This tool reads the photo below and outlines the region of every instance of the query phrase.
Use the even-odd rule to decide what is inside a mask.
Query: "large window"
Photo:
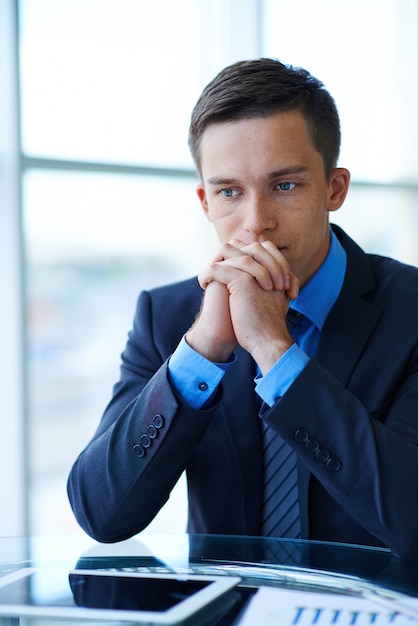
[[[118,0],[15,0],[19,10],[19,51],[21,151],[19,181],[23,235],[27,357],[26,386],[27,393],[29,530],[33,533],[72,532],[78,529],[67,502],[65,483],[71,464],[94,431],[118,376],[119,359],[133,315],[139,290],[195,274],[215,246],[214,234],[202,215],[193,189],[197,181],[187,147],[187,130],[191,109],[204,84],[220,69],[234,60],[264,55],[305,67],[322,79],[334,95],[341,113],[343,136],[341,163],[351,170],[354,182],[345,206],[334,216],[365,248],[417,264],[417,234],[418,176],[415,155],[418,143],[417,121],[418,27],[416,0],[403,0],[401,13],[398,0],[293,0]],[[168,507],[154,523],[154,528],[183,531],[186,517],[185,486],[182,480]]]
[[[332,0],[294,0],[286,5],[276,0],[264,0],[262,31],[262,55],[278,57],[286,63],[304,67],[321,79],[334,96],[340,113],[342,129],[342,144],[340,163],[352,172],[352,187],[346,202],[331,218],[348,230],[367,250],[392,256],[409,263],[418,264],[418,169],[416,163],[418,140],[418,7],[416,0],[357,0],[336,2]]]
[[[132,321],[136,299],[141,289],[193,275],[212,251],[214,238],[200,209],[194,190],[197,180],[186,142],[191,109],[202,87],[218,69],[235,59],[229,36],[233,2],[215,2],[156,0],[19,0],[19,18],[22,174],[21,181],[26,266],[25,271],[28,358],[27,375],[29,458],[29,517],[31,533],[71,531],[77,528],[67,502],[65,484],[71,464],[92,435],[118,377],[119,357]],[[157,520],[158,529],[167,522],[173,530],[186,528],[185,486],[182,480],[170,505]],[[250,30],[253,2],[241,7],[241,24]],[[215,24],[224,24],[213,47],[204,35],[207,29],[215,31]],[[251,35],[247,40],[246,55],[254,55]]]

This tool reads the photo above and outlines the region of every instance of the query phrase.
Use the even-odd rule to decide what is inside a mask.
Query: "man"
[[[117,541],[131,536],[145,528],[165,502],[183,470],[187,471],[189,498],[189,532],[284,536],[390,547],[396,556],[418,556],[418,507],[412,486],[418,483],[418,270],[389,259],[365,254],[340,228],[329,226],[329,213],[342,206],[349,186],[349,171],[337,166],[340,138],[338,114],[331,96],[311,74],[268,58],[237,63],[223,70],[204,90],[192,114],[189,142],[201,180],[197,188],[199,200],[220,241],[219,251],[195,279],[140,294],[134,324],[122,358],[121,377],[94,437],[73,465],[68,484],[71,503],[80,525],[99,541]],[[277,494],[268,493],[273,484]]]

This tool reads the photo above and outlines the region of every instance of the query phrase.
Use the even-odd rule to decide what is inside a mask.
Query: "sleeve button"
[[[328,470],[332,472],[336,472],[340,470],[342,466],[341,462],[338,458],[331,457],[326,463]]]
[[[147,433],[150,439],[154,439],[157,435],[157,430],[155,426],[155,425],[150,424],[152,425],[148,425],[147,429]]]
[[[320,462],[323,463],[327,463],[330,458],[330,454],[328,450],[324,449],[319,449],[315,454],[316,459]]]
[[[303,444],[307,442],[309,439],[309,432],[305,430],[301,429],[298,429],[295,433],[295,437],[296,441]]]
[[[162,427],[164,424],[164,419],[162,415],[158,414],[156,415],[155,415],[153,420],[154,426],[158,429],[162,428]]]
[[[202,381],[198,383],[198,389],[201,391],[206,391],[208,390],[208,386],[207,382]]]
[[[141,445],[145,448],[149,448],[151,444],[151,440],[149,436],[145,434],[143,434],[140,438]]]
[[[145,456],[145,450],[141,445],[137,444],[138,445],[135,445],[133,449],[136,455],[141,458]]]
[[[315,453],[320,449],[320,445],[318,440],[316,439],[308,439],[305,445],[307,450],[312,451],[310,452]]]

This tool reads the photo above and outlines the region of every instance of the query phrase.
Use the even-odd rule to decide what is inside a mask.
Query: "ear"
[[[327,207],[328,211],[335,211],[339,209],[345,200],[348,191],[350,180],[350,172],[345,168],[334,168],[332,171],[329,183],[329,192],[328,205]]]
[[[196,192],[202,207],[203,211],[205,215],[209,221],[212,221],[210,215],[207,199],[206,192],[203,184],[201,182],[197,185],[196,189]]]

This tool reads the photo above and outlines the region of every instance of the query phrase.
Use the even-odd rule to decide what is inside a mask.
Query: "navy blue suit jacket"
[[[418,556],[418,500],[414,485],[418,486],[418,270],[387,258],[365,254],[340,228],[333,227],[347,254],[347,270],[342,290],[326,321],[315,356],[285,394],[273,407],[260,413],[294,448],[298,454],[300,506],[303,537],[312,539],[389,546],[397,556]],[[145,528],[165,502],[183,470],[187,471],[189,498],[189,532],[259,535],[262,500],[263,466],[258,412],[254,388],[254,363],[249,354],[239,348],[236,363],[226,374],[212,408],[196,412],[181,401],[171,387],[166,362],[198,313],[203,293],[195,279],[141,293],[132,330],[122,357],[121,377],[94,437],[75,462],[68,481],[69,498],[80,525],[98,541],[116,541],[132,536]]]

